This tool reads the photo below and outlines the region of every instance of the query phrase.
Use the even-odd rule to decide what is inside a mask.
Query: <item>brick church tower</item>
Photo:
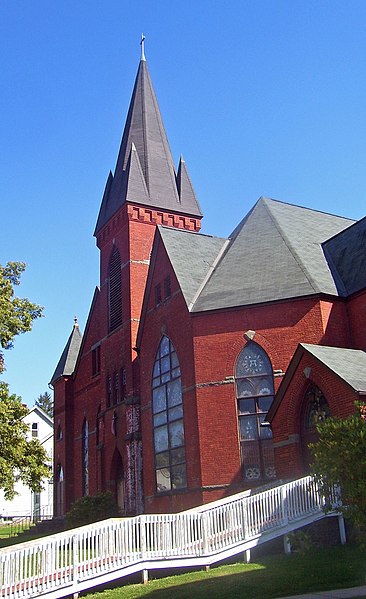
[[[198,233],[202,216],[183,158],[176,172],[160,112],[145,58],[142,41],[142,52],[114,173],[108,176],[94,235],[100,252],[100,285],[95,291],[83,337],[76,322],[51,381],[54,388],[55,418],[55,515],[61,515],[68,511],[72,503],[81,496],[109,490],[114,494],[123,513],[127,515],[143,511],[142,461],[140,418],[139,359],[135,345],[156,225],[161,224]]]

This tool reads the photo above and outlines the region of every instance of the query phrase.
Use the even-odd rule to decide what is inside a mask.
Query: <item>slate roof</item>
[[[366,217],[365,217],[334,237],[330,239],[323,244],[323,248],[340,295],[347,296],[357,292],[366,287]]]
[[[54,384],[61,376],[69,376],[73,374],[82,340],[82,335],[79,328],[79,326],[76,321],[70,335],[50,382],[50,384]]]
[[[226,239],[211,236],[187,231],[174,229],[170,227],[159,226],[158,228],[166,250],[172,264],[188,308],[190,309],[198,292],[208,276],[227,241]]]
[[[260,198],[253,208],[231,235],[228,248],[201,292],[192,310],[193,312],[261,303],[322,293],[334,295],[339,294],[323,252],[321,244],[330,237],[354,223],[352,220],[266,198]]]
[[[360,350],[300,343],[293,356],[271,406],[266,417],[267,421],[272,422],[279,407],[304,354],[308,353],[312,355],[349,385],[355,391],[362,394],[366,392],[366,352]]]
[[[300,344],[305,350],[311,354],[351,386],[356,392],[366,392],[366,352],[359,350],[335,347],[314,345],[310,344]]]
[[[168,141],[146,61],[142,58],[139,65],[114,174],[109,174],[95,230],[96,235],[117,210],[127,201],[176,212],[183,213],[198,217],[202,216],[200,208],[191,183],[185,163],[181,158],[177,175],[174,165]]]

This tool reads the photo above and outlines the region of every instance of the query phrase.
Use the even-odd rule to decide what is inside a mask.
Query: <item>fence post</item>
[[[147,521],[145,516],[139,516],[140,538],[140,544],[141,556],[143,563],[146,559],[147,546],[146,531],[146,527]],[[142,583],[147,585],[148,579],[148,569],[142,569]]]
[[[79,563],[78,550],[78,536],[79,535],[75,534],[72,537],[72,553],[73,565],[72,569],[73,575],[73,582],[74,586],[77,582],[78,580],[78,567]],[[73,593],[73,595],[74,599],[78,598],[78,593],[77,591]]]
[[[290,539],[289,541],[289,537],[286,533],[283,537],[284,551],[286,555],[292,554],[291,553],[292,549]]]
[[[287,486],[283,485],[281,488],[281,501],[282,505],[283,521],[283,525],[287,525],[289,521],[288,506]]]
[[[202,535],[202,554],[204,555],[208,555],[209,551],[208,534],[208,514],[207,512],[203,512],[201,513]]]

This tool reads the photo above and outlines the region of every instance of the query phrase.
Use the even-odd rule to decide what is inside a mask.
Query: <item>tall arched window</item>
[[[274,391],[272,367],[266,352],[255,342],[249,342],[240,353],[236,365],[235,375],[238,410],[239,429],[243,478],[247,481],[272,479],[276,476],[274,464],[274,457],[271,431],[269,427],[260,427],[273,400]]]
[[[184,431],[181,374],[178,358],[174,346],[168,337],[164,336],[161,340],[154,363],[152,379],[152,405],[154,440],[155,466],[157,491],[162,492],[187,487]]]
[[[122,310],[121,287],[121,259],[119,250],[115,247],[112,253],[109,264],[109,330],[112,331],[121,325],[122,321]]]
[[[330,409],[327,401],[321,389],[312,382],[307,389],[304,397],[302,409],[301,428],[300,427],[303,464],[305,472],[309,472],[311,463],[313,458],[309,445],[309,444],[318,442],[318,435],[316,427],[317,423],[322,422],[331,415]]]
[[[56,467],[55,479],[56,505],[56,516],[64,516],[64,491],[63,493],[64,475],[62,466],[59,462]]]
[[[89,457],[88,428],[88,421],[84,420],[82,431],[82,492],[84,496],[89,494]]]

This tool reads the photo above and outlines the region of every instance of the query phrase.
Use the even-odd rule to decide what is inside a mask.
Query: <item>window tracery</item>
[[[272,433],[269,427],[261,426],[272,403],[274,394],[272,366],[266,353],[259,345],[250,341],[239,354],[235,371],[236,394],[238,407],[238,418],[243,478],[248,481],[267,479],[272,479],[276,477],[272,440]]]
[[[163,336],[159,345],[154,364],[152,379],[152,404],[156,479],[157,491],[162,492],[187,487],[183,411],[181,376],[179,361],[174,347],[168,336]]]

